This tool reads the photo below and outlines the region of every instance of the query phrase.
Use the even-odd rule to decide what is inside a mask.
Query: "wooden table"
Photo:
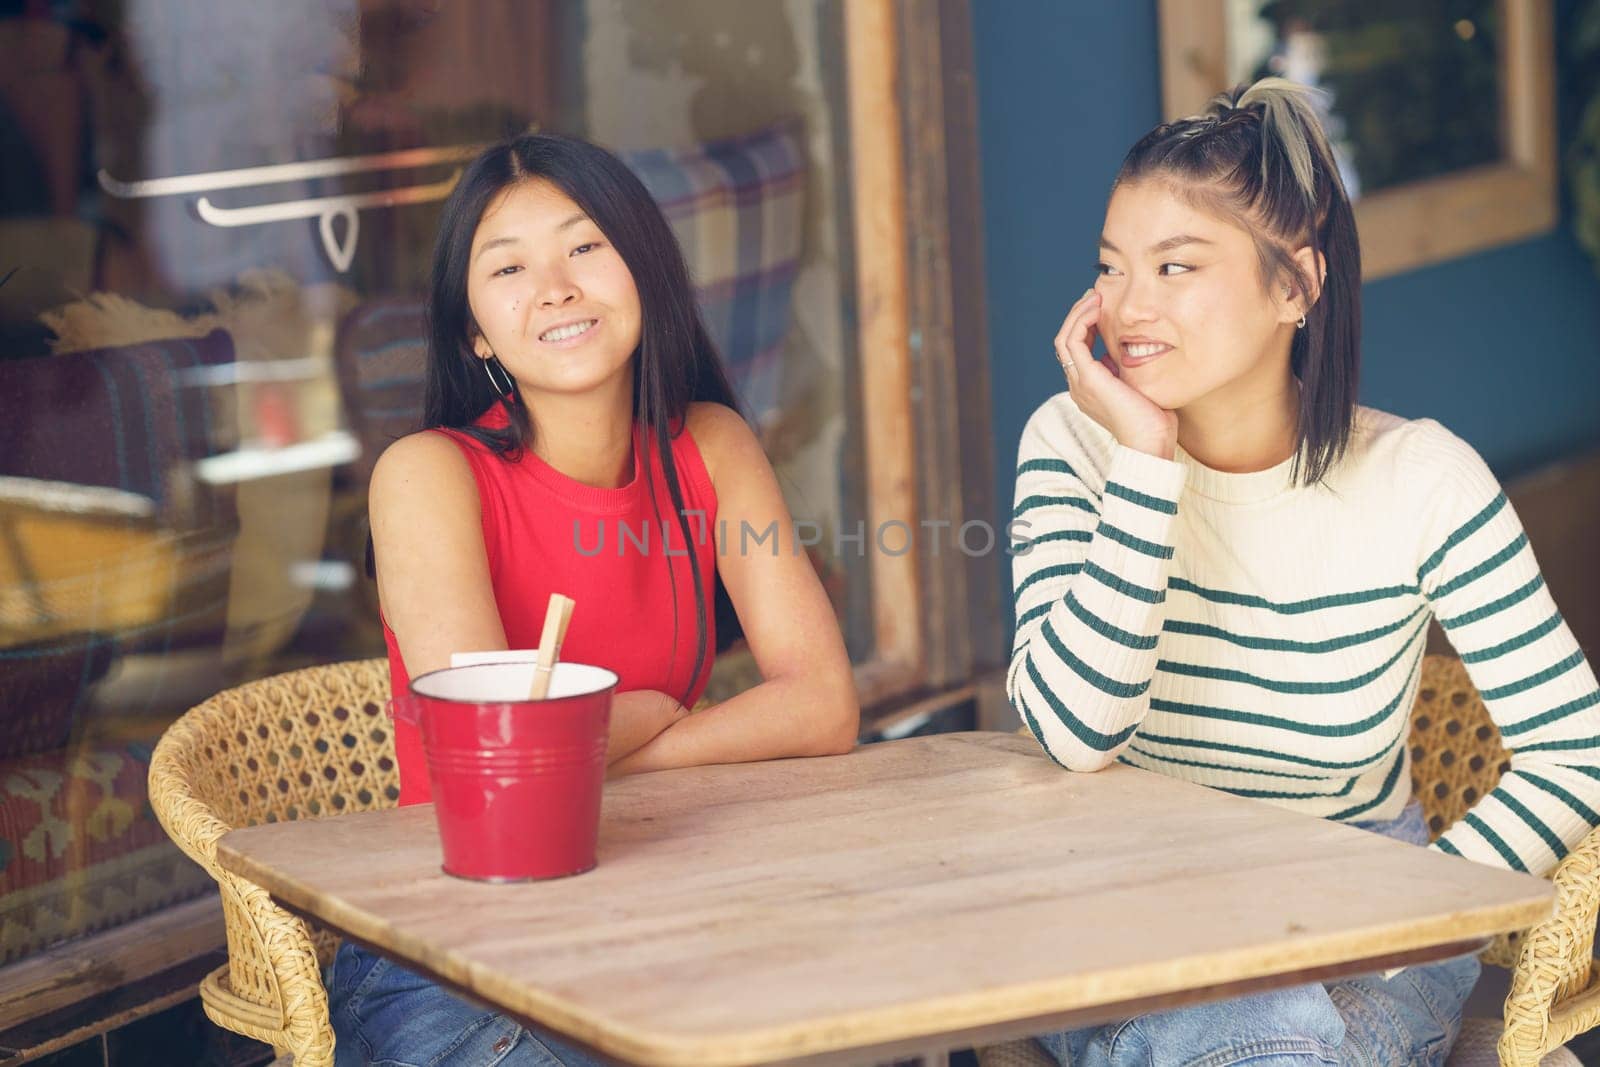
[[[776,1062],[866,1062],[937,1045],[958,1048],[1172,1005],[1468,952],[1494,933],[1530,926],[1551,911],[1549,884],[1120,765],[1092,775],[1062,772],[1026,737],[964,732],[875,744],[845,756],[660,772],[607,783],[597,869],[575,878],[502,887],[444,876],[431,806],[253,827],[228,833],[218,849],[221,865],[265,887],[283,904],[503,1010],[621,1060],[658,1067],[701,1067]]]

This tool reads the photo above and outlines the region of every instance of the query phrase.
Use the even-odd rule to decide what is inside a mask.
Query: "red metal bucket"
[[[594,867],[611,702],[619,677],[607,669],[575,663],[557,663],[546,700],[527,700],[533,669],[528,663],[493,663],[436,670],[412,680],[409,695],[395,699],[396,715],[420,726],[443,852],[443,871],[459,878],[501,882],[552,878],[584,872]]]

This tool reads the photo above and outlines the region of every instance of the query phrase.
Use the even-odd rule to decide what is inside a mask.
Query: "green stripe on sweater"
[[[1027,625],[1035,619],[1047,614],[1053,605],[1053,602],[1036,606],[1018,617],[1015,628],[1019,632]]]
[[[1098,509],[1088,501],[1076,496],[1055,496],[1034,494],[1017,503],[1013,511],[1013,521],[1029,511],[1038,508],[1053,506],[1064,506],[1074,508],[1093,514],[1098,514]]]
[[[1498,726],[1502,738],[1516,736],[1600,704],[1600,689],[1530,718],[1516,723]]]
[[[1027,540],[1013,542],[1012,551],[1014,555],[1027,555],[1038,545],[1056,542],[1090,542],[1094,536],[1091,530],[1068,529],[1048,532]]]
[[[1142,749],[1135,745],[1130,745],[1129,749],[1144,758],[1174,765],[1224,771],[1228,772],[1307,781],[1327,781],[1326,776],[1302,774],[1202,761],[1181,759],[1156,753]]]
[[[1544,586],[1543,574],[1536,574],[1531,580],[1512,592],[1471,611],[1446,619],[1441,617],[1438,620],[1443,628],[1448,631],[1460,626],[1472,624],[1517,604]]]
[[[1210,740],[1181,738],[1151,734],[1142,730],[1138,736],[1144,741],[1183,747],[1273,758],[1306,766],[1337,770],[1348,770],[1366,767],[1378,761],[1393,745],[1393,740],[1387,741],[1375,756],[1363,759],[1345,762],[1322,761],[1290,753]]]
[[[1585,738],[1562,740],[1515,746],[1515,751],[1521,753],[1543,751],[1570,751],[1600,748],[1600,737]],[[1575,767],[1571,769],[1583,771],[1583,767]]]
[[[1107,481],[1105,488],[1106,495],[1118,497],[1150,510],[1169,515],[1177,515],[1177,503],[1136,491],[1115,482]]]
[[[1543,777],[1526,771],[1517,771],[1521,777],[1537,788],[1561,801],[1588,824],[1592,828],[1600,824],[1600,815],[1579,798],[1558,784]]]
[[[1493,501],[1446,538],[1442,545],[1419,567],[1417,573],[1419,582],[1430,572],[1442,562],[1448,551],[1474,533],[1503,509],[1508,502],[1503,493],[1498,493]]]
[[[1071,652],[1060,639],[1047,619],[1043,624],[1042,633],[1046,642],[1059,660],[1064,663],[1081,679],[1111,697],[1122,699],[1133,699],[1145,693],[1151,683],[1148,679],[1137,683],[1122,682],[1100,672]]]
[[[1427,608],[1419,606],[1406,616],[1392,623],[1359,633],[1316,641],[1302,641],[1235,634],[1217,627],[1179,620],[1169,620],[1163,625],[1164,632],[1197,637],[1212,638],[1255,651],[1277,651],[1315,654],[1341,650],[1384,637],[1414,621]]]
[[[1152,709],[1178,715],[1279,728],[1303,735],[1323,737],[1346,737],[1358,735],[1376,727],[1396,712],[1407,693],[1415,676],[1416,666],[1414,661],[1394,698],[1372,716],[1346,724],[1303,723],[1281,717],[1243,711],[1155,699],[1151,701]]]
[[[1030,730],[1049,758],[1058,765],[1065,769],[1066,765],[1056,756],[1046,740],[1041,726],[1029,708],[1019,692],[1017,696],[1017,705]]]
[[[1025,591],[1038,582],[1052,578],[1067,577],[1079,573],[1083,568],[1083,563],[1073,562],[1040,568],[1027,576],[1017,587],[1014,594],[1015,599],[1020,600]]]
[[[1525,647],[1559,627],[1562,621],[1562,615],[1557,611],[1543,622],[1520,634],[1492,647],[1473,652],[1465,652],[1460,655],[1461,662],[1469,664],[1488,661]]]
[[[1118,595],[1126,596],[1147,603],[1162,603],[1166,597],[1166,590],[1154,590],[1125,580],[1105,570],[1093,562],[1085,562],[1084,571]]]
[[[1068,609],[1083,623],[1096,633],[1128,648],[1138,651],[1146,651],[1155,648],[1159,639],[1158,635],[1141,635],[1123,629],[1103,619],[1082,604],[1070,589],[1065,598]]]
[[[1515,870],[1526,872],[1527,868],[1515,851],[1511,849],[1507,843],[1479,817],[1469,811],[1462,818],[1462,823],[1469,826],[1491,845],[1507,864]]]
[[[1257,596],[1205,588],[1180,577],[1172,577],[1168,586],[1177,591],[1188,592],[1210,602],[1262,608],[1281,614],[1300,614],[1327,608],[1369,603],[1419,593],[1418,586],[1390,586],[1288,602],[1273,602]]]
[[[1515,797],[1508,792],[1502,784],[1488,795],[1497,799],[1517,816],[1542,839],[1558,861],[1567,854],[1568,849],[1564,842],[1541,820]]]
[[[1017,467],[1016,474],[1018,478],[1028,473],[1038,472],[1063,474],[1074,477],[1079,477],[1070,465],[1063,460],[1046,458],[1030,459],[1022,463]]]
[[[1525,692],[1557,677],[1584,662],[1584,654],[1580,648],[1562,660],[1534,674],[1515,682],[1506,685],[1480,690],[1480,696],[1487,702]]]
[[[1520,553],[1527,544],[1527,535],[1523,531],[1512,542],[1489,558],[1445,583],[1428,595],[1430,599],[1436,601],[1456,592],[1494,570]]]
[[[1239,683],[1273,692],[1297,695],[1323,695],[1355,691],[1369,684],[1391,669],[1413,643],[1422,635],[1427,624],[1425,619],[1406,639],[1389,659],[1366,673],[1343,681],[1309,682],[1268,679],[1246,672],[1202,665],[1163,660],[1158,662],[1157,669],[1176,675]]]
[[[1102,518],[1096,533],[1118,544],[1148,556],[1164,560],[1173,558],[1174,548],[1169,545],[1162,545],[1139,538],[1108,523]]]
[[[1377,795],[1369,801],[1363,803],[1333,814],[1329,818],[1335,821],[1345,821],[1370,811],[1382,805],[1392,793],[1400,777],[1401,769],[1405,761],[1400,753],[1396,753],[1392,767]]]
[[[1082,744],[1099,752],[1109,752],[1123,743],[1138,728],[1136,723],[1115,734],[1106,734],[1095,730],[1072,713],[1055,695],[1044,682],[1037,669],[1030,650],[1025,656],[1024,666],[1030,679],[1055,715]]]
[[[1351,778],[1342,789],[1335,792],[1308,793],[1262,790],[1215,785],[1211,787],[1234,795],[1253,799],[1276,800],[1293,800],[1347,797],[1359,779]]]

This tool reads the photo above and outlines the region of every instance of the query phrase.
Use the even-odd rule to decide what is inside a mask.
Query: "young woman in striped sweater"
[[[1467,665],[1513,755],[1502,781],[1430,847],[1482,863],[1544,874],[1600,820],[1600,698],[1594,675],[1546,589],[1515,513],[1474,449],[1431,420],[1406,420],[1356,405],[1360,265],[1354,218],[1326,139],[1305,91],[1276,79],[1218,96],[1204,115],[1160,126],[1134,145],[1118,173],[1106,212],[1096,284],[1072,306],[1054,343],[1069,389],[1040,406],[1021,438],[1014,513],[1016,637],[1008,678],[1009,696],[1048,754],[1067,769],[1092,772],[1117,761],[1424,844],[1428,832],[1410,795],[1406,735],[1430,618],[1438,620]],[[1389,975],[1295,989],[1040,1038],[1063,1064],[1443,1064],[1479,966],[1467,957]],[[1098,335],[1108,355],[1091,355]]]

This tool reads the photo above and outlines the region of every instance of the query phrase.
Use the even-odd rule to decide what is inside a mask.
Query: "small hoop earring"
[[[514,387],[509,375],[501,364],[500,373],[506,382],[503,388],[495,379],[492,364],[500,363],[495,355],[492,353],[482,360],[486,373],[493,389],[502,398],[509,398],[512,394]]]
[[[1304,329],[1308,323],[1305,315],[1302,315],[1297,322],[1297,329]]]

